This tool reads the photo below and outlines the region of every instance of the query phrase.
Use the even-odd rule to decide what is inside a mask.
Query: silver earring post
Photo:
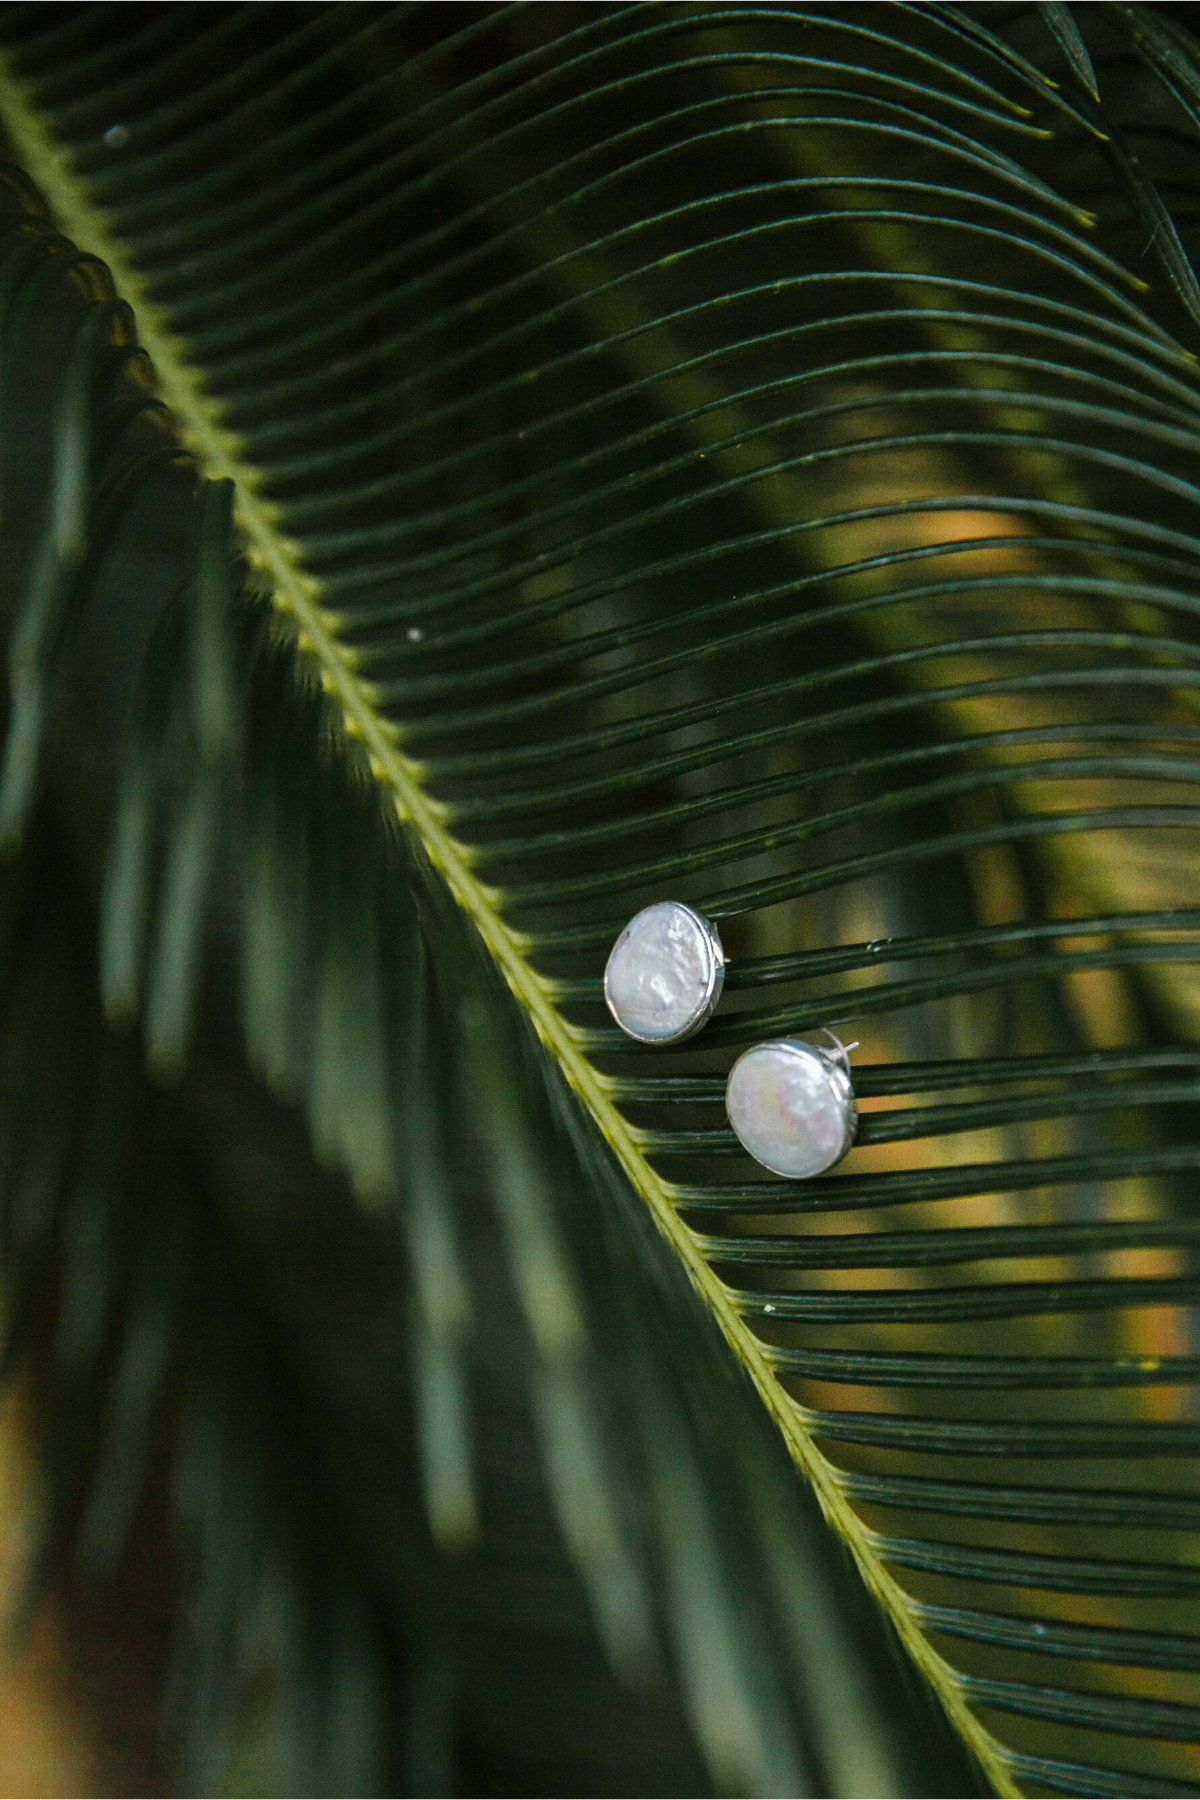
[[[621,931],[609,956],[604,975],[604,997],[610,1013],[622,1031],[639,1042],[658,1045],[679,1042],[699,1032],[714,1011],[721,995],[725,971],[725,955],[716,927],[693,909],[677,901],[662,901],[641,910]]]
[[[728,1077],[725,1108],[732,1128],[746,1151],[767,1170],[795,1181],[823,1174],[837,1164],[851,1147],[857,1130],[857,1112],[850,1076],[848,1047],[827,1031],[836,1049],[831,1050],[799,1039],[772,1040],[754,1046],[737,1059]]]

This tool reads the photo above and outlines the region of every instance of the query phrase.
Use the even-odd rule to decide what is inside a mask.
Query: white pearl
[[[717,1005],[724,979],[724,954],[717,931],[707,920],[682,903],[666,900],[643,909],[623,929],[610,954],[604,976],[604,995],[610,1012],[623,1031],[641,1041],[659,1043],[683,1039],[701,1028]]]
[[[726,1107],[732,1129],[751,1156],[770,1171],[794,1179],[813,1177],[833,1167],[852,1145],[857,1125],[857,1113],[847,1069],[831,1053],[800,1040],[784,1039],[760,1043],[743,1054],[734,1065],[727,1084]]]

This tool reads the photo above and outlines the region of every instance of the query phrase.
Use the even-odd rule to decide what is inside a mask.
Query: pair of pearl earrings
[[[793,1180],[822,1174],[840,1161],[853,1143],[858,1123],[846,1049],[834,1038],[834,1050],[787,1037],[758,1044],[741,1055],[727,1078],[726,1109],[731,1127],[747,1152],[768,1170]],[[604,996],[611,1014],[624,1033],[648,1045],[678,1043],[698,1033],[716,1008],[724,983],[725,957],[719,934],[711,922],[681,902],[663,901],[643,909],[624,927],[610,954],[604,976]]]

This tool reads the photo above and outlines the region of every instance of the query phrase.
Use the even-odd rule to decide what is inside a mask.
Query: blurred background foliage
[[[106,5],[0,10],[0,467],[8,716],[0,778],[0,1187],[5,1333],[0,1784],[13,1793],[1200,1794],[1197,1214],[1197,483],[1200,68],[1188,5]],[[764,1180],[723,1123],[724,1074],[748,1042],[830,1026],[853,1039],[860,1140],[835,1175],[800,1185]],[[718,1017],[685,1049],[645,1053],[607,1023],[599,974],[620,924],[670,894],[718,918],[732,964]]]

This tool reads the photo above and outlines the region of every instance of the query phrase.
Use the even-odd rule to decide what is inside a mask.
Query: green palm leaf
[[[13,1262],[35,1318],[52,1246],[98,1230],[69,1146],[125,1106],[198,1118],[228,1028],[203,995],[206,919],[236,836],[242,857],[241,1010],[251,1063],[307,1115],[314,1148],[348,1174],[396,1379],[410,1392],[434,1569],[488,1528],[473,1441],[471,1346],[501,1316],[483,1302],[463,1193],[482,1179],[514,1297],[529,1403],[551,1505],[612,1668],[635,1689],[661,1668],[663,1645],[712,1781],[724,1792],[923,1792],[974,1779],[962,1764],[937,1776],[889,1707],[892,1630],[998,1792],[1200,1792],[1191,1632],[1195,1130],[1198,293],[1189,255],[1199,80],[1190,37],[1150,8],[8,8],[0,112],[22,174],[0,246],[1,394],[18,392],[46,296],[70,285],[47,493],[11,635],[12,705],[0,794],[14,864],[15,1026],[32,1081],[52,1085],[64,1017],[110,1076],[10,1109]],[[157,613],[103,860],[99,979],[111,1025],[140,1017],[150,1069],[176,1101],[131,1099],[143,1080],[77,989],[55,1011],[20,996],[36,963],[21,870],[50,866],[54,833],[36,807],[53,714],[124,514],[167,463],[205,477],[179,590]],[[80,1543],[98,1564],[127,1531],[165,1394],[178,1311],[162,1271],[182,1259],[168,1226],[138,1228],[109,1361],[80,1326],[79,1367],[109,1395],[113,1424],[63,1458],[86,1499]],[[789,1031],[852,1030],[862,1129],[835,1176],[767,1181],[741,1152],[720,1107],[735,1049]],[[722,922],[730,975],[714,1022],[687,1048],[648,1053],[608,1023],[599,983],[607,948],[649,900],[676,894]],[[239,1244],[268,1273],[281,1256],[243,1157],[179,1163],[173,1224],[197,1269],[236,1265]],[[416,1619],[414,1717],[450,1716],[421,1681],[468,1684],[450,1575],[415,1568],[424,1526],[364,1558]],[[212,1686],[186,1728],[232,1716],[247,1631],[201,1476],[184,1479],[218,1620],[200,1647]],[[372,1691],[359,1576],[287,1577],[327,1621],[344,1607],[306,1680]],[[239,1353],[218,1350],[218,1308],[195,1353],[195,1441],[242,1442],[228,1415]],[[288,1482],[251,1438],[229,1461],[249,1543],[265,1542]],[[783,1445],[874,1600],[862,1603]],[[444,1744],[404,1778],[435,1792]]]

